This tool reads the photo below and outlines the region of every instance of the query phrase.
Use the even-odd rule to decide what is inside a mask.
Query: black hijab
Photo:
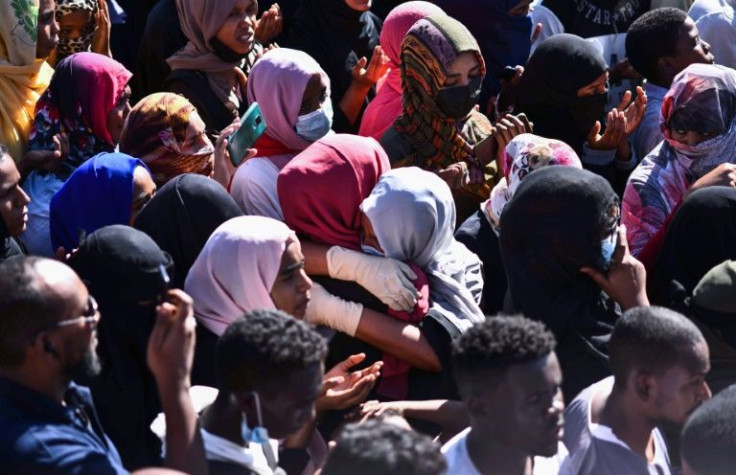
[[[506,310],[521,313],[526,316],[544,322],[556,336],[558,343],[558,352],[566,377],[566,394],[572,396],[583,388],[608,374],[606,344],[619,310],[616,304],[588,277],[579,271],[582,266],[592,266],[602,270],[601,241],[615,226],[618,220],[619,198],[605,179],[588,171],[565,167],[545,167],[524,179],[513,198],[505,208],[501,219],[500,236],[501,253],[508,280],[509,292]]]
[[[10,235],[10,233],[3,218],[0,216],[0,262],[11,258],[24,256],[27,253],[25,248],[21,242],[16,238]]]
[[[531,55],[520,81],[515,111],[525,113],[534,124],[535,134],[564,141],[580,153],[589,132],[596,120],[602,119],[607,99],[607,93],[583,98],[577,98],[577,90],[593,82],[607,70],[607,66],[601,55],[591,43],[575,35],[567,34],[559,34],[546,39]]]
[[[175,274],[172,278],[172,287],[183,288],[186,275],[212,233],[216,228],[229,219],[242,215],[240,208],[220,184],[204,176],[193,174],[184,174],[176,177],[162,187],[136,218],[134,227],[148,234],[161,248],[172,256],[176,270]]]
[[[736,189],[725,187],[710,187],[695,192],[687,198],[677,211],[667,231],[655,268],[658,297],[662,304],[670,304],[673,297],[672,290],[678,288],[671,283],[676,280],[689,296],[700,281],[712,268],[726,260],[736,259],[736,193]]]
[[[102,363],[102,371],[89,384],[102,423],[118,450],[126,468],[133,470],[145,466],[160,464],[160,442],[148,427],[161,409],[154,379],[147,366],[146,355],[147,343],[155,322],[156,297],[165,289],[159,266],[164,266],[169,273],[173,272],[173,263],[170,256],[159,248],[153,240],[144,233],[123,225],[114,225],[101,228],[88,236],[69,263],[88,287],[90,294],[97,300],[102,317],[98,328],[99,344],[96,350]]]

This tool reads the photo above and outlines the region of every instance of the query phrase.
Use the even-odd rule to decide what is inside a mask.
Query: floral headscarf
[[[501,214],[509,201],[514,195],[521,181],[530,173],[540,168],[551,165],[571,166],[580,169],[582,164],[578,156],[570,146],[560,140],[548,139],[531,134],[522,134],[517,136],[506,146],[503,163],[504,177],[492,190],[491,198],[483,204],[482,208],[494,231],[498,234]]]

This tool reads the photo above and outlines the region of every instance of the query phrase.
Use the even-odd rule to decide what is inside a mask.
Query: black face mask
[[[578,128],[578,133],[587,135],[597,120],[603,120],[604,112],[605,107],[608,101],[608,92],[606,92],[576,99],[574,103],[570,108],[572,113],[575,118]]]
[[[220,41],[216,36],[210,40],[210,43],[216,56],[223,61],[229,63],[235,63],[240,61],[247,55],[243,55],[233,50]]]
[[[471,79],[467,85],[450,87],[441,89],[438,94],[435,101],[439,109],[448,117],[456,119],[462,118],[469,114],[478,101],[480,94],[482,77],[478,76]]]

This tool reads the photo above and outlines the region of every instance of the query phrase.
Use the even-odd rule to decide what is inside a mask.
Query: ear
[[[483,418],[487,416],[489,412],[487,404],[487,398],[475,396],[472,396],[466,400],[465,404],[467,408],[468,413],[473,417]]]
[[[634,392],[637,398],[644,403],[648,403],[652,399],[654,392],[656,383],[652,375],[645,371],[638,370],[632,377],[632,380]]]
[[[659,77],[664,77],[677,74],[675,63],[673,56],[663,56],[657,59],[656,68]]]

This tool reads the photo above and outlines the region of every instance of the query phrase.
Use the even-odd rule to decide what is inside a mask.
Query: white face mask
[[[298,136],[310,142],[315,142],[326,135],[331,129],[333,117],[332,100],[328,97],[319,109],[304,115],[298,116],[296,126],[296,132]]]

